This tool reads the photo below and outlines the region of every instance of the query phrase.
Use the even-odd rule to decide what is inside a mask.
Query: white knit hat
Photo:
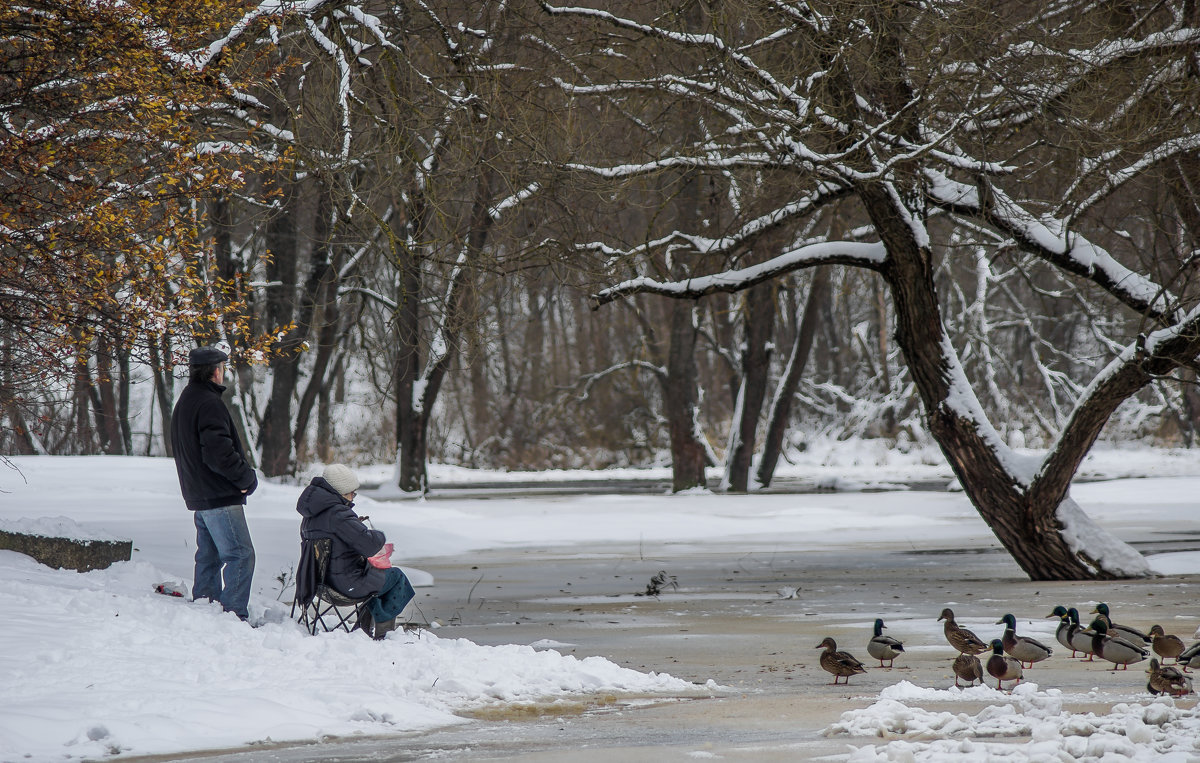
[[[342,495],[347,495],[358,490],[360,482],[352,470],[343,464],[335,463],[326,466],[322,476],[336,492]]]

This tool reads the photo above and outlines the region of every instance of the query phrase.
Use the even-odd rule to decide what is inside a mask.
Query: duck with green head
[[[1021,681],[1023,674],[1020,661],[1003,653],[1004,645],[1000,639],[996,639],[991,642],[992,654],[986,662],[987,673],[997,680],[997,690],[1003,690],[1002,681],[1015,681],[1014,686]]]
[[[1119,636],[1111,634],[1105,618],[1097,617],[1088,628],[1095,633],[1092,639],[1092,648],[1095,655],[1114,664],[1113,670],[1126,670],[1128,665],[1144,660],[1148,655],[1147,650],[1133,642]]]
[[[1047,659],[1052,653],[1051,649],[1035,639],[1025,636],[1017,636],[1016,631],[1016,620],[1014,615],[1010,613],[1004,615],[997,623],[1006,625],[1001,641],[1006,653],[1020,661],[1023,667],[1032,667],[1034,663]]]
[[[1112,619],[1109,605],[1100,601],[1092,611],[1105,621],[1110,633],[1137,644],[1149,644],[1151,640],[1150,636],[1133,627],[1117,624]]]
[[[1088,656],[1085,661],[1094,662],[1093,639],[1095,632],[1082,626],[1080,622],[1078,610],[1072,607],[1068,609],[1068,616],[1071,622],[1067,635],[1070,646],[1074,652],[1080,652]]]
[[[1056,630],[1055,635],[1056,640],[1064,647],[1068,649],[1072,649],[1072,657],[1075,657],[1075,653],[1069,640],[1068,633],[1071,623],[1067,608],[1061,605],[1055,607],[1051,614],[1047,615],[1046,618],[1059,618],[1060,622]]]
[[[882,631],[886,628],[882,619],[876,619],[874,623],[874,636],[868,641],[867,650],[872,657],[880,661],[880,668],[886,667],[891,668],[894,663],[894,659],[905,650],[901,641],[891,637],[883,635]],[[888,666],[884,665],[884,660],[888,661]]]

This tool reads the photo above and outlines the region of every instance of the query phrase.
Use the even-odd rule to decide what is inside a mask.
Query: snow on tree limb
[[[1038,217],[1025,209],[999,189],[990,185],[986,187],[983,199],[977,187],[953,180],[934,170],[927,170],[928,194],[933,202],[957,213],[981,217],[1014,238],[1023,248],[1067,271],[1092,280],[1133,310],[1159,320],[1171,320],[1177,304],[1175,296],[1145,276],[1128,269],[1109,254],[1107,250],[1084,237],[1067,229],[1065,222],[1059,219]]]
[[[879,269],[886,260],[886,250],[882,243],[867,243],[836,241],[805,245],[757,265],[716,274],[663,283],[646,277],[635,278],[598,292],[593,298],[595,308],[631,294],[645,293],[684,299],[693,299],[717,292],[737,292],[796,270],[825,264],[843,264],[872,269]]]
[[[200,71],[205,68],[218,58],[225,49],[238,40],[260,20],[274,16],[289,14],[308,16],[325,7],[333,4],[335,0],[266,0],[245,13],[229,30],[225,35],[209,44],[206,48],[191,55],[190,64]]]

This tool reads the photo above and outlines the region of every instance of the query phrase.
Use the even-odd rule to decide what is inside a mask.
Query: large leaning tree
[[[685,300],[746,288],[803,268],[831,265],[872,270],[888,287],[896,339],[935,438],[969,498],[1020,567],[1034,580],[1117,578],[1150,574],[1143,557],[1096,527],[1069,497],[1070,479],[1116,409],[1152,382],[1194,366],[1200,349],[1200,309],[1190,277],[1196,229],[1197,55],[1200,36],[1194,2],[1118,3],[896,0],[707,1],[702,29],[675,2],[608,3],[590,8],[541,5],[550,17],[576,25],[560,44],[577,71],[561,84],[581,105],[595,98],[637,105],[652,100],[685,104],[698,121],[694,140],[668,139],[638,156],[581,157],[570,169],[592,175],[631,178],[687,167],[789,184],[791,191],[775,208],[742,215],[726,230],[682,230],[616,254],[613,262],[628,269],[666,246],[709,262],[708,276],[672,281],[641,275],[597,294],[599,304],[641,292]],[[972,268],[1017,264],[1069,276],[1054,288],[1103,295],[1120,331],[1094,342],[1106,359],[1090,377],[1079,380],[1074,405],[1060,421],[1044,456],[1015,453],[989,420],[942,313],[948,300],[938,266],[953,258],[970,259]],[[791,231],[795,243],[782,255],[743,268],[741,257],[765,231]],[[856,221],[844,237],[814,236],[804,226],[818,214]]]

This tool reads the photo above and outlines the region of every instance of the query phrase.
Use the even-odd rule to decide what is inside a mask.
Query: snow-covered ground
[[[0,529],[38,530],[134,540],[133,561],[85,574],[49,569],[20,554],[0,550],[0,677],[0,760],[47,760],[161,753],[358,734],[389,734],[468,722],[459,714],[492,703],[550,702],[603,694],[704,696],[718,687],[620,667],[604,658],[566,656],[537,642],[492,647],[438,636],[438,630],[392,634],[381,644],[351,633],[309,637],[287,619],[288,581],[299,547],[294,505],[301,486],[264,482],[250,500],[247,513],[258,556],[251,616],[263,625],[254,630],[214,606],[153,594],[152,585],[169,581],[190,583],[195,530],[180,497],[171,460],[127,457],[14,458],[15,470],[0,465]],[[961,493],[892,491],[778,495],[579,495],[532,500],[474,497],[384,502],[361,496],[358,508],[396,544],[396,560],[452,556],[475,550],[547,545],[587,547],[601,542],[684,542],[703,547],[773,545],[828,548],[831,536],[848,547],[894,544],[991,545],[994,539]],[[969,752],[946,734],[946,727],[1028,724],[1031,745],[1002,744],[1006,759],[1047,759],[1050,742],[1061,742],[1063,725],[1093,723],[1084,754],[1194,761],[1199,731],[1194,711],[1177,709],[1172,701],[1120,706],[1093,721],[1060,711],[1053,691],[1024,686],[999,710],[972,715],[938,709],[948,692],[897,682],[869,707],[842,717],[840,733],[873,733],[897,726],[928,728],[927,741],[861,747],[853,759],[951,759]],[[1082,469],[1086,477],[1152,477],[1076,485],[1072,495],[1095,520],[1126,540],[1194,524],[1196,495],[1200,492],[1200,452],[1098,448]],[[829,484],[869,487],[906,481],[950,478],[948,469],[928,450],[904,454],[861,441],[812,448],[784,472]],[[434,468],[431,481],[480,482],[587,479],[595,473],[503,474]],[[1200,574],[1200,553],[1154,555],[1153,567],[1166,574]],[[437,585],[428,573],[406,567],[416,585]],[[359,470],[364,480],[388,478],[386,466]]]

